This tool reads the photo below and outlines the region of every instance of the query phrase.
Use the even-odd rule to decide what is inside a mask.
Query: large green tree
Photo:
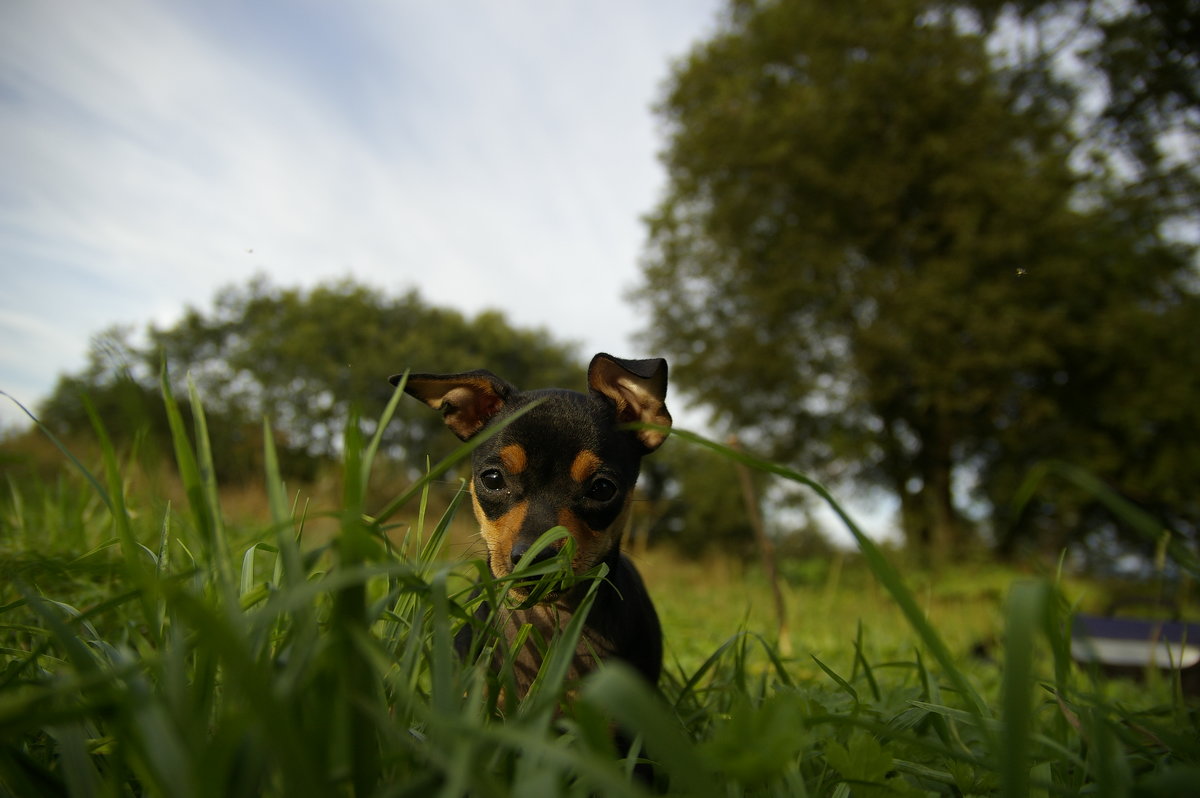
[[[1053,440],[1058,455],[1079,455],[1087,466],[1115,471],[1094,453],[1119,448],[1100,421],[1132,439],[1137,420],[1111,412],[1149,388],[1146,347],[1195,317],[1188,249],[1164,236],[1161,204],[1074,166],[1080,135],[1073,115],[1079,90],[1047,69],[1034,93],[993,57],[983,24],[971,24],[968,5],[909,0],[752,2],[732,2],[719,30],[676,67],[659,110],[668,129],[668,192],[648,220],[650,239],[638,296],[653,314],[648,336],[657,349],[673,354],[673,378],[751,444],[826,477],[882,487],[899,498],[902,526],[909,542],[949,554],[973,537],[965,506],[990,508],[996,538],[1006,538],[1015,522],[1001,513],[1003,499],[985,483],[969,497],[970,477],[996,472],[1014,479]],[[1194,424],[1172,401],[1170,424]],[[1196,401],[1194,381],[1186,380],[1181,401]],[[1197,470],[1192,466],[1170,478],[1180,485]]]
[[[1167,213],[1193,228],[1200,219],[1200,34],[1200,0],[1134,0],[1116,3],[1099,0],[972,0],[981,29],[990,32],[995,51],[1024,101],[1055,94],[1056,101],[1070,101],[1083,152],[1092,160],[1088,167],[1113,170],[1128,191],[1137,191],[1157,199]],[[1075,91],[1069,94],[1046,91],[1046,74],[1071,86]]]
[[[987,32],[1008,89],[1020,104],[1055,102],[1068,111],[1076,139],[1071,162],[1105,188],[1090,199],[1109,203],[1114,221],[1151,228],[1169,239],[1197,242],[1200,233],[1200,0],[1138,0],[1119,4],[1091,0],[973,0],[978,28]],[[1194,489],[1200,457],[1200,354],[1192,343],[1200,320],[1194,269],[1181,268],[1171,282],[1186,290],[1163,286],[1157,301],[1128,304],[1120,324],[1105,323],[1090,342],[1087,370],[1076,366],[1074,385],[1061,385],[1063,374],[1025,374],[1042,395],[1055,396],[1060,407],[1089,409],[1086,415],[1072,415],[1073,424],[1029,425],[1010,414],[998,424],[1005,431],[981,469],[983,492],[1002,508],[1034,457],[1056,457],[1082,463],[1174,529],[1196,536],[1200,500]],[[1073,529],[1112,530],[1103,507],[1090,496],[1059,489],[1028,505],[1021,515],[1005,517],[999,527],[1002,545],[1007,549],[1025,537],[1039,537],[1049,545],[1060,544]]]
[[[179,377],[189,371],[217,408],[232,407],[255,416],[266,415],[297,445],[318,454],[334,454],[350,409],[357,408],[367,422],[378,415],[394,391],[386,377],[404,370],[450,372],[486,367],[521,386],[582,384],[583,373],[572,347],[553,341],[546,331],[514,328],[499,311],[487,311],[470,318],[456,310],[429,305],[414,291],[393,298],[352,280],[323,284],[311,289],[281,288],[261,279],[220,291],[211,310],[190,309],[171,329],[151,329],[152,352],[160,353]],[[426,418],[420,421],[395,425],[384,440],[417,458],[448,451],[438,418]]]
[[[88,429],[79,396],[88,393],[119,436],[128,437],[143,428],[160,437],[165,431],[157,389],[160,365],[165,362],[180,397],[186,397],[186,378],[197,383],[207,412],[220,420],[209,425],[216,454],[226,459],[226,470],[256,469],[262,417],[268,418],[297,467],[336,454],[347,418],[356,409],[367,435],[393,393],[387,377],[404,370],[450,372],[486,367],[524,387],[552,385],[583,388],[584,372],[573,346],[553,340],[545,330],[516,328],[500,312],[486,311],[473,316],[428,304],[414,291],[394,297],[350,280],[318,285],[311,289],[283,288],[262,278],[220,290],[209,308],[189,308],[178,322],[168,327],[151,327],[146,345],[136,345],[128,332],[111,331],[94,339],[89,365],[81,374],[65,375],[43,407],[43,417],[53,428],[70,433]],[[407,459],[416,468],[447,453],[454,443],[435,414],[404,405],[398,419],[385,431],[384,444],[393,456]]]

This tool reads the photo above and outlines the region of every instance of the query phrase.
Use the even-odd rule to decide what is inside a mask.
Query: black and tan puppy
[[[404,391],[443,413],[446,425],[463,441],[537,400],[542,401],[473,450],[471,488],[474,509],[486,544],[491,573],[505,577],[542,534],[554,526],[565,526],[576,545],[572,568],[577,575],[605,562],[610,570],[596,597],[577,648],[569,677],[579,677],[596,667],[596,660],[614,657],[628,662],[653,685],[659,680],[662,656],[661,628],[653,604],[635,568],[619,547],[642,457],[658,448],[666,436],[660,431],[622,429],[628,422],[647,422],[666,427],[672,422],[665,405],[667,366],[663,359],[625,360],[601,353],[593,357],[588,372],[589,395],[558,389],[521,391],[486,370],[447,375],[410,374]],[[576,610],[586,584],[523,609],[504,609],[502,617],[504,634],[510,642],[527,623],[546,641],[567,623]],[[526,645],[514,662],[518,693],[525,694],[541,664],[536,645]],[[556,555],[547,548],[537,558]]]

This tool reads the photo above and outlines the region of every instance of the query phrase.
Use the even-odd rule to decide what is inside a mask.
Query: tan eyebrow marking
[[[582,450],[574,459],[570,467],[570,476],[576,483],[581,483],[597,472],[601,464],[600,458],[593,452],[589,450]]]
[[[507,471],[512,474],[518,474],[524,471],[528,463],[527,454],[524,448],[521,445],[513,443],[503,447],[499,452],[500,460]]]

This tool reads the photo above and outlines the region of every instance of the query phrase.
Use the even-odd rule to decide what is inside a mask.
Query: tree
[[[993,36],[1015,90],[1027,101],[1045,93],[1043,76],[1051,75],[1074,86],[1072,112],[1083,152],[1091,161],[1089,168],[1106,168],[1129,189],[1158,199],[1166,213],[1195,227],[1200,209],[1200,161],[1195,157],[1200,146],[1200,0],[1140,0],[1118,4],[1094,0],[974,0],[982,29],[1003,35]]]
[[[394,298],[348,280],[305,289],[276,287],[260,277],[243,286],[229,286],[218,293],[210,309],[189,308],[180,321],[168,328],[151,327],[145,348],[130,344],[128,336],[105,335],[94,340],[90,366],[82,375],[64,376],[42,412],[52,427],[74,432],[87,428],[78,397],[134,393],[143,398],[120,427],[128,438],[139,419],[153,425],[161,412],[145,412],[146,399],[161,408],[156,396],[160,364],[166,361],[178,397],[186,397],[186,377],[191,376],[201,392],[214,436],[214,452],[233,451],[236,457],[225,464],[225,472],[257,469],[262,417],[268,418],[294,464],[311,472],[311,463],[336,454],[347,418],[357,409],[367,435],[394,391],[387,378],[404,370],[450,372],[488,367],[520,386],[581,385],[585,375],[572,346],[553,341],[545,331],[514,328],[499,312],[487,311],[469,318],[456,311],[427,305],[414,291]],[[435,414],[402,411],[385,432],[383,445],[418,469],[428,455],[437,458],[447,453],[454,443]]]
[[[991,57],[981,27],[964,24],[966,6],[905,0],[825,4],[809,0],[754,2],[733,2],[720,30],[676,68],[659,111],[668,124],[668,193],[649,218],[649,246],[637,298],[653,312],[649,340],[672,355],[674,382],[704,402],[749,444],[828,478],[879,486],[897,496],[908,542],[944,554],[963,548],[974,536],[962,508],[971,500],[988,503],[994,524],[1004,524],[1000,498],[985,485],[964,499],[968,478],[987,470],[1028,468],[1035,446],[1008,457],[1008,442],[1053,431],[1063,450],[1087,455],[1099,386],[1110,409],[1129,398],[1130,351],[1155,337],[1168,316],[1191,314],[1188,248],[1163,236],[1161,205],[1072,168],[1074,88],[1048,73],[1034,102]]]
[[[755,538],[734,462],[721,457],[696,457],[694,452],[676,441],[643,462],[638,491],[646,501],[647,511],[638,513],[640,518],[648,519],[650,539],[671,544],[684,556],[696,558],[715,551],[743,558],[756,556]]]
[[[976,0],[980,28],[990,33],[1011,91],[1025,104],[1047,97],[1067,105],[1077,139],[1071,161],[1107,188],[1102,200],[1123,214],[1123,221],[1156,228],[1168,240],[1196,242],[1200,221],[1200,1],[1194,0],[1141,0],[1125,3],[1103,3],[1092,0]],[[1046,427],[1018,438],[1012,434],[1023,425],[1006,423],[1005,457],[990,457],[980,479],[994,503],[1009,495],[1034,453],[1087,463],[1094,472],[1177,531],[1196,539],[1200,504],[1193,488],[1200,453],[1195,434],[1200,427],[1200,358],[1191,342],[1199,317],[1194,272],[1183,269],[1184,292],[1165,291],[1169,300],[1127,310],[1126,323],[1100,330],[1094,345],[1107,351],[1102,359],[1090,353],[1093,362],[1121,363],[1090,384],[1078,378],[1070,389],[1042,380],[1044,394],[1069,390],[1078,398],[1087,396],[1094,412],[1086,419],[1093,434],[1064,436]],[[1040,537],[1050,544],[1061,543],[1072,528],[1098,531],[1101,538],[1119,532],[1093,497],[1058,489],[1001,525],[1001,544],[1007,549],[1027,538]],[[1046,91],[1047,78],[1070,85],[1071,92]]]
[[[357,408],[368,425],[381,411],[394,390],[386,378],[407,368],[419,371],[450,372],[486,367],[521,385],[576,384],[584,379],[571,347],[551,341],[546,331],[514,329],[499,312],[489,311],[470,319],[455,310],[429,306],[413,291],[394,299],[350,280],[318,286],[311,290],[277,288],[259,278],[244,287],[229,287],[219,292],[209,315],[192,308],[171,330],[151,329],[152,352],[160,352],[179,377],[188,371],[218,408],[234,407],[253,418],[264,414],[297,445],[319,456],[334,454],[351,408]],[[389,429],[385,441],[422,461],[426,454],[448,452],[436,417]]]

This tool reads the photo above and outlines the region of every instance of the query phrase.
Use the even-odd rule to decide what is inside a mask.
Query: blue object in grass
[[[1187,669],[1200,662],[1200,624],[1183,622],[1124,617],[1077,615],[1074,622],[1071,649],[1072,657],[1079,662],[1125,667],[1143,667],[1152,666],[1164,669]]]

